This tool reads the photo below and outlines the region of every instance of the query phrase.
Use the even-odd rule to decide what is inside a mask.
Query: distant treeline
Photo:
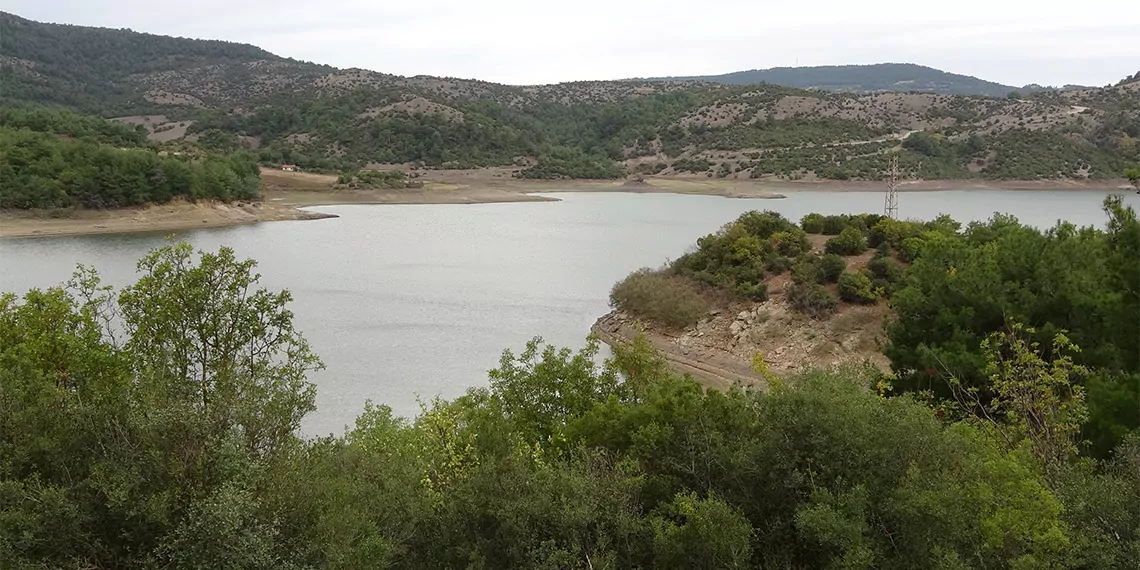
[[[42,108],[0,108],[0,208],[15,209],[82,207],[89,208],[109,208],[168,201],[175,197],[194,199],[210,198],[224,200],[256,198],[259,192],[259,173],[255,157],[246,153],[223,155],[189,152],[184,156],[161,156],[156,149],[146,145],[145,135],[139,129],[62,110]]]

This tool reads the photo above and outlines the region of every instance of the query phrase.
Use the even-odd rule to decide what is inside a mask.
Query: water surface
[[[607,295],[613,283],[638,267],[658,266],[741,213],[753,209],[773,209],[796,221],[805,213],[881,212],[882,193],[798,192],[783,200],[745,200],[689,195],[596,193],[555,194],[562,202],[473,205],[328,206],[314,209],[338,214],[340,218],[197,230],[178,234],[199,248],[233,247],[239,256],[257,258],[265,286],[292,290],[297,323],[328,367],[316,376],[318,410],[308,417],[303,430],[310,434],[338,433],[357,416],[366,399],[389,404],[403,416],[418,413],[417,399],[453,398],[470,386],[486,384],[486,370],[495,367],[503,348],[519,349],[536,334],[557,345],[580,346],[594,320],[607,311]],[[65,282],[77,263],[93,264],[110,284],[120,286],[133,282],[136,259],[164,241],[164,234],[129,234],[0,240],[0,291],[21,291]],[[1102,191],[977,191],[906,192],[900,196],[900,216],[928,219],[944,212],[963,222],[989,218],[995,210],[1014,214],[1025,223],[1047,228],[1061,218],[1082,225],[1103,225]],[[1125,194],[1125,201],[1137,207],[1140,196]]]

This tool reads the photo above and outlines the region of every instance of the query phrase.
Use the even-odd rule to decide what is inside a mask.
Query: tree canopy
[[[217,568],[647,568],[1081,568],[1134,567],[1140,560],[1140,440],[1125,437],[1109,460],[1081,459],[1071,437],[1084,421],[1084,392],[1072,389],[1076,362],[1034,342],[1028,328],[990,337],[978,346],[984,369],[977,392],[995,395],[987,407],[946,414],[942,405],[910,395],[885,396],[871,387],[881,382],[872,369],[851,367],[770,379],[767,389],[705,390],[692,379],[676,375],[644,339],[614,347],[613,358],[599,363],[595,341],[576,353],[534,340],[520,353],[506,352],[488,380],[453,401],[429,401],[416,419],[398,418],[384,405],[373,404],[340,436],[301,438],[294,431],[314,400],[306,374],[322,365],[293,326],[288,293],[261,289],[253,262],[240,260],[229,250],[196,253],[185,243],[157,248],[139,262],[140,280],[118,292],[101,285],[94,270],[82,268],[66,286],[0,297],[0,566],[22,570],[49,567]],[[757,216],[748,221],[757,232],[780,221]]]

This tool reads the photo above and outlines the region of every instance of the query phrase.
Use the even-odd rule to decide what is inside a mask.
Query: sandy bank
[[[778,199],[795,192],[882,191],[882,182],[790,181],[771,179],[712,179],[701,176],[675,177],[649,177],[642,182],[602,180],[524,180],[512,178],[510,169],[446,170],[418,172],[423,187],[406,189],[348,189],[336,187],[336,176],[262,169],[262,202],[226,204],[216,202],[180,203],[101,211],[75,211],[61,217],[53,217],[48,212],[0,211],[0,237],[18,237],[151,231],[171,231],[272,221],[317,219],[336,216],[298,209],[307,206],[350,204],[475,204],[550,201],[558,198],[536,195],[569,192],[671,193],[746,199]],[[902,185],[901,191],[974,190],[1110,190],[1127,189],[1126,181],[1008,181],[947,180],[910,182]]]
[[[199,228],[229,226],[267,221],[306,220],[337,217],[331,214],[306,211],[294,207],[268,203],[223,203],[211,201],[192,202],[177,201],[166,204],[108,210],[78,210],[65,213],[36,211],[14,211],[0,212],[0,237],[27,237],[163,231],[174,231]]]

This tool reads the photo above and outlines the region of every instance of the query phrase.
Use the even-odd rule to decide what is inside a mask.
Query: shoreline
[[[882,192],[883,183],[875,181],[796,181],[693,177],[647,177],[644,181],[622,180],[527,180],[511,178],[508,172],[492,170],[476,171],[431,171],[418,178],[425,186],[411,189],[346,189],[334,187],[336,176],[262,169],[262,201],[223,203],[215,201],[189,202],[178,200],[169,203],[110,210],[77,210],[61,214],[45,211],[0,211],[0,238],[19,238],[76,235],[178,231],[200,228],[226,227],[272,221],[291,221],[336,218],[334,214],[305,210],[314,206],[349,205],[444,205],[549,202],[560,199],[542,194],[577,193],[655,193],[714,196],[735,199],[782,199],[789,193],[812,192]],[[903,183],[899,192],[922,192],[956,190],[1047,191],[1131,191],[1125,181],[1011,181],[941,180]]]

